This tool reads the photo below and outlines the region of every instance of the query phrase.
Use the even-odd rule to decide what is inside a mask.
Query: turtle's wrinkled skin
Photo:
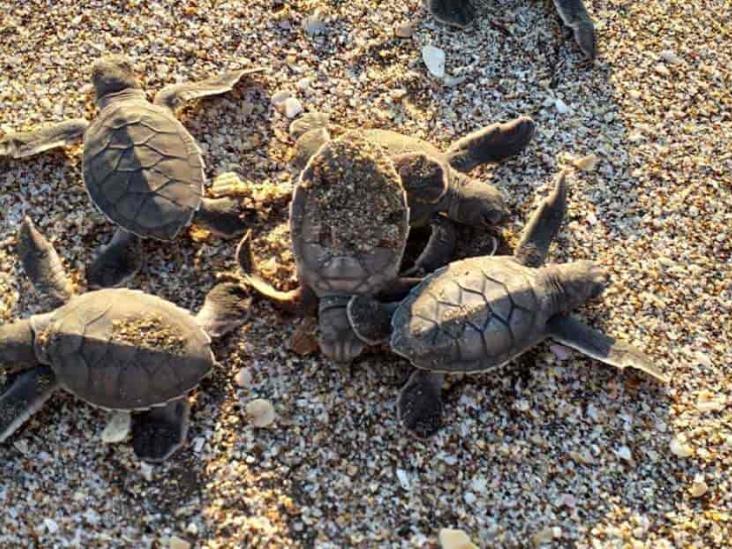
[[[594,24],[584,5],[583,0],[552,0],[554,6],[564,25],[573,33],[575,40],[586,57],[591,61],[596,58],[596,44]],[[445,24],[460,28],[465,28],[474,22],[476,17],[475,4],[478,0],[429,0],[428,7],[434,18]]]
[[[565,264],[543,265],[550,245],[559,230],[566,207],[566,172],[558,177],[554,191],[533,214],[513,255],[475,257],[453,262],[425,277],[400,303],[382,304],[367,296],[354,296],[347,307],[349,321],[358,337],[371,344],[387,339],[393,351],[409,360],[417,369],[400,393],[398,407],[400,419],[409,430],[420,437],[428,436],[440,429],[442,413],[441,388],[444,374],[484,372],[504,365],[545,339],[552,338],[587,355],[619,368],[633,367],[665,382],[667,378],[651,359],[633,347],[597,331],[569,315],[573,310],[601,294],[606,284],[606,276],[602,269],[590,261],[579,261]]]
[[[175,117],[175,109],[188,100],[229,92],[243,76],[260,69],[229,71],[199,82],[170,85],[158,92],[151,103],[137,80],[130,60],[122,56],[106,56],[94,63],[91,73],[99,113],[91,123],[81,119],[52,124],[31,132],[11,132],[0,141],[0,157],[24,158],[54,148],[68,145],[83,136],[83,177],[86,189],[93,202],[106,217],[119,227],[115,234],[87,270],[87,282],[92,287],[120,286],[134,275],[144,263],[140,238],[150,238],[171,241],[192,222],[223,238],[241,235],[245,228],[240,205],[230,197],[212,199],[204,197],[204,164],[201,151],[192,136]]]
[[[26,217],[20,227],[18,250],[24,269],[37,290],[62,305],[49,312],[0,326],[0,370],[11,374],[8,382],[0,391],[0,443],[11,435],[60,388],[95,406],[110,410],[134,412],[132,426],[132,443],[136,454],[145,461],[162,462],[185,442],[189,405],[186,397],[214,367],[215,360],[211,347],[211,337],[223,335],[244,322],[249,302],[240,285],[220,284],[209,292],[203,307],[197,316],[161,298],[137,290],[104,289],[73,296],[73,287],[54,248]]]

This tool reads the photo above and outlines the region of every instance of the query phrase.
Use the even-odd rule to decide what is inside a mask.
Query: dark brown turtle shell
[[[440,372],[474,372],[483,371],[502,365],[544,339],[547,317],[543,312],[541,292],[536,282],[536,270],[525,267],[510,257],[477,257],[454,262],[424,279],[399,306],[392,319],[391,349],[409,359],[417,367]]]
[[[290,214],[290,225],[295,259],[301,281],[320,295],[335,295],[368,294],[377,292],[387,283],[397,277],[406,242],[409,225],[409,214],[405,192],[392,162],[379,146],[367,140],[359,132],[350,132],[326,144],[310,160],[301,175],[293,195]]]
[[[103,289],[74,297],[65,305],[46,315],[32,317],[37,355],[42,362],[51,366],[61,385],[80,398],[94,405],[109,409],[124,410],[146,409],[182,396],[195,387],[214,365],[209,337],[189,312],[163,299],[139,291],[124,289]]]
[[[83,161],[84,182],[92,200],[108,218],[125,229],[142,237],[171,240],[190,223],[201,202],[204,181],[203,162],[200,150],[194,139],[170,111],[147,102],[144,97],[115,101],[104,107],[85,134]]]

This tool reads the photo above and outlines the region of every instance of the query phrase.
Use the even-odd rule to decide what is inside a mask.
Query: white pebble
[[[191,549],[191,543],[186,540],[181,538],[177,536],[173,536],[170,538],[169,547],[171,549]]]
[[[325,33],[327,29],[325,14],[320,10],[316,10],[315,12],[307,17],[303,21],[303,27],[306,32],[311,35],[316,35]]]
[[[278,110],[283,108],[285,102],[288,98],[292,97],[292,92],[285,90],[279,90],[272,95],[271,100],[272,103]]]
[[[142,462],[140,466],[141,468],[141,473],[144,479],[150,483],[153,479],[153,466],[146,462]]]
[[[615,451],[616,455],[620,458],[624,460],[629,462],[632,461],[632,457],[631,450],[626,446],[622,446]]]
[[[49,518],[45,518],[43,522],[46,529],[50,534],[54,534],[58,532],[59,528],[58,524],[52,519]]]
[[[129,434],[131,426],[131,416],[129,412],[114,412],[111,416],[101,435],[102,442],[106,444],[110,444],[122,442]]]
[[[709,487],[704,480],[698,480],[693,482],[690,488],[690,494],[692,498],[698,498],[702,496],[708,492]]]
[[[303,112],[303,107],[301,103],[296,97],[290,97],[285,100],[284,105],[284,112],[287,117],[291,119],[294,118]]]
[[[554,105],[556,109],[559,114],[565,114],[570,112],[570,108],[569,107],[562,99],[558,98],[556,98],[554,102]]]
[[[252,382],[252,375],[249,369],[245,368],[241,368],[237,373],[235,377],[235,382],[237,386],[242,387],[246,387],[251,386]]]
[[[678,64],[682,63],[682,59],[672,50],[664,50],[659,53],[659,58],[663,61],[667,63],[674,64]]]
[[[245,411],[252,424],[257,427],[266,427],[273,423],[276,418],[274,408],[270,401],[263,399],[255,399],[246,404]]]
[[[670,449],[672,453],[678,457],[685,458],[690,457],[694,453],[692,447],[681,440],[677,437],[673,437],[670,443]]]
[[[478,549],[478,546],[474,544],[466,533],[463,530],[444,528],[439,531],[438,539],[442,549]]]
[[[446,56],[444,51],[439,48],[429,45],[422,47],[422,58],[430,73],[437,78],[443,78],[445,75],[445,68]]]
[[[397,469],[396,474],[399,482],[401,486],[404,490],[411,490],[411,480],[408,473],[402,469]]]
[[[300,90],[303,91],[308,90],[310,86],[312,81],[311,79],[306,77],[301,79],[296,83],[296,87]]]

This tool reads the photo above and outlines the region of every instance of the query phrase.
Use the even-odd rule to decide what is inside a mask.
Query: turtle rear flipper
[[[65,121],[60,123],[47,125],[35,131],[17,132],[11,132],[0,141],[0,158],[5,157],[20,158],[29,157],[51,149],[67,146],[78,140],[80,140],[89,125],[87,120],[79,118]]]
[[[558,233],[566,211],[567,188],[566,179],[567,171],[562,171],[557,177],[554,190],[541,204],[535,211],[524,229],[519,243],[514,252],[516,260],[529,267],[539,267],[544,263],[551,243]]]
[[[467,172],[484,163],[497,162],[517,154],[525,148],[531,140],[535,132],[535,124],[530,117],[523,116],[505,123],[496,123],[476,131],[458,140],[448,149],[447,154],[451,166],[458,171]]]
[[[243,218],[243,212],[237,200],[227,197],[213,199],[203,198],[201,204],[200,208],[196,213],[193,222],[205,228],[220,237],[225,238],[233,238],[242,235],[246,229],[246,223]]]
[[[590,327],[573,317],[558,314],[547,323],[547,336],[579,351],[586,355],[623,370],[628,366],[641,371],[664,383],[668,383],[668,377],[660,368],[656,366],[651,358],[628,344],[617,340]]]
[[[25,272],[36,290],[53,301],[55,306],[67,301],[73,293],[72,284],[55,249],[47,239],[36,228],[30,218],[25,217],[21,224],[18,237],[18,253]]]
[[[391,319],[394,311],[399,303],[382,303],[367,295],[357,295],[350,298],[347,309],[348,320],[357,337],[367,344],[374,345],[388,341],[391,334]]]
[[[205,331],[212,337],[220,337],[241,325],[248,317],[251,300],[247,291],[241,285],[233,283],[220,283],[208,292],[203,306],[195,318]]]
[[[254,68],[245,70],[227,71],[217,76],[198,82],[183,83],[166,86],[155,95],[153,102],[156,105],[166,107],[172,111],[179,107],[185,102],[204,97],[222,94],[232,90],[237,83],[246,75],[263,71],[263,68]]]
[[[184,397],[170,402],[164,406],[154,408],[148,411],[133,415],[132,422],[132,442],[134,451],[138,458],[148,462],[157,463],[164,461],[184,444],[187,433],[190,408],[187,398]]]
[[[451,220],[441,216],[435,216],[431,223],[431,232],[430,237],[423,250],[411,268],[404,272],[404,276],[423,276],[447,264],[453,257],[456,245],[457,237],[455,225]]]
[[[144,262],[141,239],[132,233],[118,228],[110,242],[101,248],[98,255],[87,269],[87,283],[90,288],[105,288],[122,286],[139,272]]]
[[[51,396],[58,386],[55,376],[50,368],[46,366],[40,366],[20,372],[9,381],[0,393],[0,443],[11,435],[36,412],[41,408],[46,401]]]
[[[289,291],[280,291],[256,274],[255,263],[251,250],[251,230],[242,237],[236,251],[236,256],[245,284],[258,294],[286,311],[303,314],[314,313],[317,303],[317,298],[310,289],[302,286]]]
[[[415,370],[400,392],[397,405],[399,421],[411,432],[419,438],[427,438],[435,434],[440,428],[442,424],[442,386],[444,378],[443,374],[431,372],[424,370]]]
[[[572,31],[575,40],[582,51],[590,61],[594,61],[597,53],[596,46],[596,37],[594,25],[584,5],[583,0],[553,0],[556,9],[563,23]]]
[[[470,0],[430,0],[429,5],[430,11],[435,18],[442,23],[460,28],[464,28],[470,25],[475,19],[476,15],[475,10]]]

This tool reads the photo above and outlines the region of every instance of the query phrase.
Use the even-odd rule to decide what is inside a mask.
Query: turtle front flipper
[[[350,298],[347,308],[348,319],[351,327],[360,340],[369,345],[376,345],[387,341],[392,333],[391,322],[393,313],[398,306],[398,302],[394,303],[383,303],[367,295],[357,295]]]
[[[427,438],[435,434],[440,428],[442,424],[442,386],[444,379],[443,374],[418,369],[413,372],[405,385],[400,392],[397,405],[399,421],[412,433],[420,438]]]
[[[67,301],[73,293],[73,286],[67,274],[55,249],[49,241],[38,231],[30,218],[25,217],[20,226],[18,238],[18,253],[25,272],[36,290],[53,301],[55,306]]]
[[[198,82],[185,83],[170,85],[165,87],[156,94],[153,101],[154,104],[165,107],[173,111],[184,103],[199,98],[222,94],[231,91],[234,87],[244,76],[263,71],[265,68],[253,68],[253,69],[230,71],[225,72],[220,75]]]
[[[541,205],[535,211],[524,229],[519,243],[514,252],[514,257],[523,265],[536,268],[544,263],[551,243],[557,236],[566,212],[567,189],[566,176],[566,171],[561,171],[557,178],[554,189],[550,195],[542,201]]]
[[[668,377],[654,362],[650,357],[626,343],[619,341],[588,326],[574,317],[563,315],[556,315],[547,322],[547,335],[561,343],[577,350],[586,355],[622,370],[629,367],[642,371],[665,384],[669,381]]]
[[[423,276],[449,263],[453,257],[456,245],[457,237],[455,225],[451,220],[441,216],[435,216],[431,223],[431,235],[423,251],[415,261],[414,265],[403,274],[406,276]]]
[[[565,26],[570,28],[578,45],[587,58],[591,61],[595,61],[597,54],[596,41],[596,37],[594,25],[584,5],[583,0],[553,0],[556,9]]]
[[[0,392],[0,443],[11,435],[36,412],[40,409],[57,388],[58,384],[51,368],[44,366],[40,366],[20,372],[12,377]]]
[[[87,283],[90,288],[102,288],[122,286],[139,272],[144,262],[141,239],[133,233],[118,228],[110,241],[107,245],[102,246],[97,256],[87,269]]]
[[[251,230],[242,237],[236,251],[236,256],[245,284],[261,296],[283,309],[290,312],[304,314],[314,313],[317,305],[317,298],[309,288],[302,286],[289,291],[279,291],[255,273],[255,263],[251,250]]]
[[[505,123],[496,123],[476,131],[458,140],[448,149],[447,154],[451,166],[458,171],[467,172],[484,163],[497,162],[517,154],[527,147],[535,132],[535,124],[531,118],[526,116],[522,116]]]
[[[166,405],[133,415],[132,420],[132,443],[135,454],[144,461],[156,463],[163,462],[184,444],[186,438],[190,411],[188,400],[184,397],[170,402]]]
[[[208,292],[203,306],[195,318],[205,331],[212,337],[220,337],[233,330],[245,322],[249,315],[249,309],[251,302],[248,292],[241,285],[233,283],[222,283],[215,286]]]
[[[33,156],[51,149],[67,146],[81,139],[90,123],[86,120],[81,118],[64,121],[60,123],[46,125],[35,131],[17,132],[11,132],[0,140],[0,158],[4,157],[21,158]]]
[[[246,223],[243,218],[243,212],[237,200],[227,197],[224,197],[215,199],[203,198],[199,209],[196,213],[193,220],[195,223],[210,231],[221,238],[233,238],[242,235],[246,230]]]
[[[435,19],[443,23],[460,28],[464,28],[470,25],[475,19],[476,15],[475,10],[470,0],[429,0],[429,9]]]

